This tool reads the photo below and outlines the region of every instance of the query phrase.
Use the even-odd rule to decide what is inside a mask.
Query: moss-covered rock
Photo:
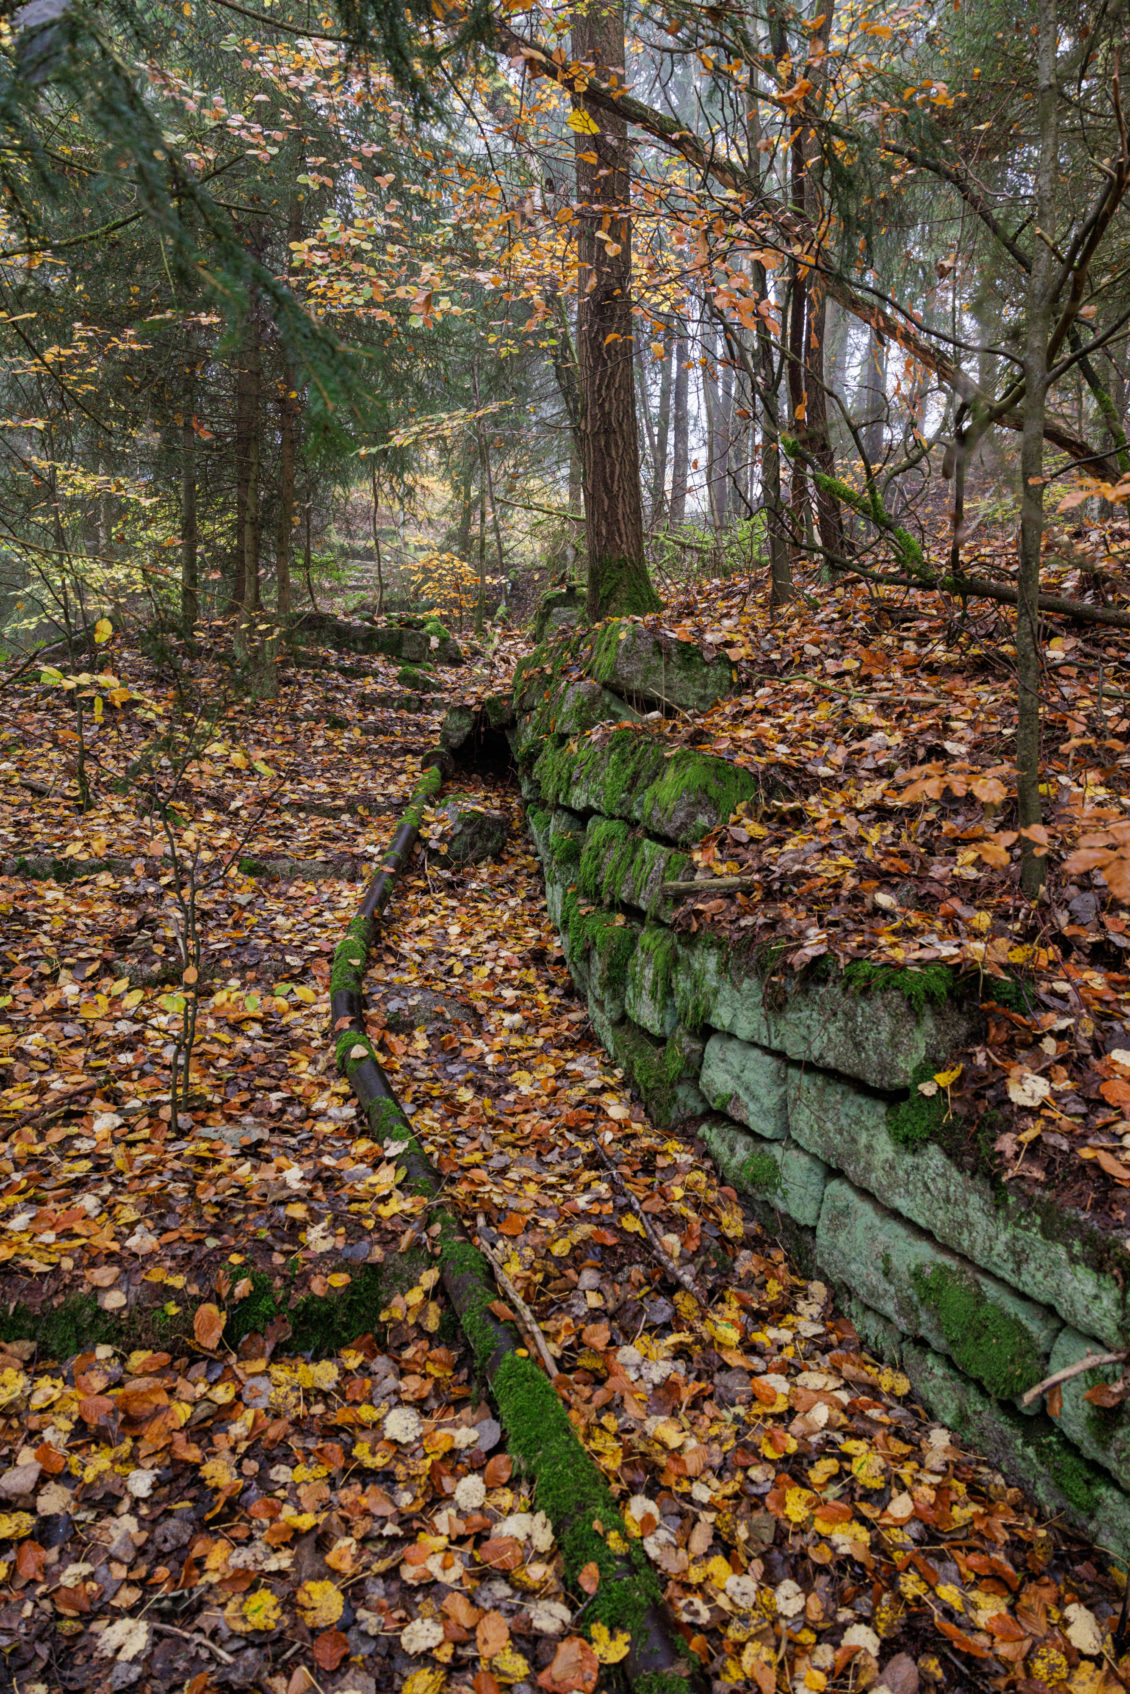
[[[1112,1385],[1119,1380],[1123,1366],[1116,1363],[1088,1371],[1063,1383],[1059,1423],[1064,1433],[1083,1453],[1103,1466],[1124,1489],[1130,1490],[1130,1412],[1125,1405],[1104,1408],[1087,1400],[1086,1395],[1101,1384]],[[1109,1350],[1100,1341],[1066,1325],[1057,1338],[1048,1363],[1048,1375],[1076,1364],[1088,1355],[1102,1355]]]
[[[724,1179],[740,1194],[767,1201],[804,1227],[814,1228],[820,1214],[822,1199],[829,1172],[825,1164],[792,1143],[768,1142],[752,1135],[729,1118],[710,1118],[698,1131]]]
[[[830,1181],[825,1192],[817,1230],[817,1256],[827,1271],[908,1335],[919,1335],[938,1351],[951,1355],[962,1370],[998,1399],[1015,1399],[1042,1377],[1062,1322],[1056,1314],[1022,1296],[844,1181]]]
[[[667,707],[688,711],[704,711],[733,689],[734,669],[727,658],[707,660],[698,646],[681,640],[667,632],[625,617],[601,624],[588,638],[588,652],[583,661],[590,678],[637,705]]]
[[[1080,1216],[1049,1204],[1038,1208],[1020,1196],[996,1193],[988,1181],[957,1167],[934,1142],[910,1153],[895,1144],[887,1130],[888,1103],[833,1076],[795,1066],[788,1074],[788,1118],[791,1138],[844,1174],[850,1182],[975,1265],[1053,1311],[1082,1332],[1096,1334],[1110,1347],[1125,1346],[1127,1281],[1118,1263],[1111,1263],[1111,1243]]]
[[[406,688],[411,689],[421,694],[429,694],[442,692],[443,683],[429,671],[410,665],[404,665],[397,673],[397,680]]]
[[[664,1039],[672,1034],[677,1020],[671,988],[671,972],[676,950],[675,936],[664,925],[648,924],[643,928],[628,970],[625,992],[626,1011],[633,1021],[653,1035]]]
[[[894,986],[850,993],[838,974],[822,976],[792,974],[766,982],[760,959],[728,950],[717,941],[705,936],[681,946],[673,978],[676,997],[684,1022],[692,1005],[698,1019],[742,1040],[785,1053],[791,1059],[856,1078],[871,1087],[892,1092],[907,1089],[925,1062],[940,1065],[975,1032],[977,1012],[953,999],[917,1004]]]
[[[476,863],[499,855],[505,844],[508,832],[508,820],[504,813],[486,808],[472,795],[456,794],[445,800],[438,809],[447,820],[450,827],[441,850],[441,856],[454,864]]]
[[[573,584],[547,592],[539,601],[534,622],[534,639],[537,644],[563,632],[573,631],[583,622],[585,614],[583,592]]]

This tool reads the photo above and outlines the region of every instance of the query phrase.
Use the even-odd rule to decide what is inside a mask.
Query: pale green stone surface
[[[1019,1388],[1026,1389],[1046,1375],[1051,1348],[1062,1326],[1060,1318],[1045,1307],[1025,1299],[1008,1286],[946,1248],[840,1178],[827,1184],[817,1227],[816,1246],[820,1263],[832,1277],[846,1284],[865,1303],[891,1321],[906,1336],[920,1336],[939,1352],[950,1353],[954,1350],[928,1297],[924,1297],[919,1279],[939,1266],[970,1284],[1005,1318],[1021,1325],[1031,1340],[1034,1368]]]
[[[956,1168],[932,1142],[914,1152],[897,1146],[888,1132],[886,1103],[824,1073],[790,1066],[788,1082],[789,1132],[799,1143],[840,1170],[854,1183],[970,1260],[1056,1312],[1067,1322],[1099,1335],[1112,1346],[1119,1346],[1124,1319],[1122,1297],[1113,1276],[1096,1270],[1085,1258],[1086,1235],[1065,1216],[1066,1243],[1041,1234],[1037,1216],[1018,1202],[996,1203],[988,1182]]]
[[[927,1004],[919,1015],[902,995],[892,990],[855,992],[838,980],[774,980],[770,991],[754,968],[726,955],[718,942],[697,938],[681,942],[675,989],[677,999],[696,1005],[704,1022],[741,1040],[783,1052],[788,1057],[853,1077],[872,1087],[890,1091],[905,1089],[925,1058],[941,1063],[970,1036],[976,1022],[972,1015],[948,1003],[940,1007]]]
[[[700,1127],[699,1133],[727,1182],[740,1193],[749,1193],[769,1201],[800,1224],[811,1228],[817,1223],[828,1172],[826,1164],[791,1143],[768,1142],[747,1132],[745,1128],[730,1120],[713,1118]]]
[[[779,1055],[727,1035],[715,1033],[708,1039],[699,1085],[711,1106],[728,1114],[764,1138],[780,1140],[788,1134],[786,1091],[786,1061]]]
[[[1126,1407],[1103,1409],[1092,1406],[1084,1397],[1097,1383],[1115,1384],[1124,1367],[1117,1363],[1096,1369],[1062,1384],[1062,1404],[1059,1421],[1061,1429],[1083,1452],[1106,1468],[1124,1488],[1130,1489],[1130,1414]],[[1100,1355],[1110,1351],[1102,1342],[1066,1326],[1060,1333],[1049,1362],[1049,1375],[1076,1363],[1089,1354]]]

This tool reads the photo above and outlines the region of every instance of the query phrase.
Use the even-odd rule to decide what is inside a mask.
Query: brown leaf
[[[577,1579],[579,1585],[584,1592],[591,1596],[597,1592],[600,1581],[600,1572],[599,1567],[595,1561],[589,1561],[579,1571]]]
[[[345,1633],[338,1629],[330,1629],[315,1637],[312,1648],[313,1656],[322,1669],[330,1672],[335,1671],[350,1650],[349,1640]]]
[[[1092,1404],[1105,1409],[1110,1409],[1121,1405],[1125,1397],[1125,1390],[1121,1390],[1114,1385],[1101,1382],[1085,1392],[1084,1399]]]
[[[508,1623],[501,1613],[494,1609],[485,1613],[478,1621],[475,1632],[477,1649],[481,1657],[488,1660],[496,1656],[506,1646],[510,1639],[510,1631]]]
[[[208,1302],[199,1307],[194,1316],[193,1325],[194,1335],[198,1345],[207,1350],[214,1350],[218,1344],[223,1331],[226,1316],[214,1303]]]
[[[39,1582],[42,1577],[47,1550],[34,1540],[27,1539],[20,1543],[16,1557],[16,1567],[21,1577],[30,1582]]]
[[[491,1538],[481,1543],[477,1550],[477,1556],[481,1563],[499,1571],[511,1571],[519,1568],[525,1562],[522,1544],[515,1537],[503,1536]]]
[[[488,1488],[500,1487],[509,1481],[513,1469],[512,1460],[508,1454],[494,1454],[488,1461],[483,1473],[484,1480]]]
[[[558,1645],[552,1662],[537,1678],[537,1685],[551,1694],[590,1694],[595,1689],[599,1672],[599,1660],[590,1645],[580,1637],[568,1637]]]

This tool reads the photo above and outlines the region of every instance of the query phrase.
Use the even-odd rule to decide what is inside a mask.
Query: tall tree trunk
[[[869,463],[873,467],[879,464],[883,459],[887,403],[886,387],[888,356],[887,343],[874,328],[870,328],[867,345],[853,404],[856,420],[861,425],[860,438]]]
[[[192,392],[190,388],[186,402],[182,425],[181,512],[181,611],[184,624],[191,631],[200,617],[196,483],[196,443],[192,412]]]
[[[578,273],[577,343],[583,405],[582,450],[588,559],[588,610],[591,617],[656,610],[662,605],[648,577],[644,551],[637,426],[633,387],[634,328],[631,307],[630,149],[625,119],[597,111],[581,90],[573,93],[574,104],[584,125],[575,133]],[[590,66],[601,81],[625,80],[625,48],[622,0],[586,0],[572,18],[572,58]]]
[[[666,506],[667,461],[670,436],[670,416],[673,345],[671,335],[664,335],[664,352],[661,370],[655,453],[649,523],[653,529],[662,524]]]
[[[278,506],[276,534],[276,573],[277,609],[281,618],[291,611],[291,566],[295,492],[296,434],[298,403],[293,387],[294,372],[284,358],[283,369],[283,393],[280,405],[280,452]]]
[[[258,430],[257,402],[258,326],[252,313],[245,324],[236,377],[236,386],[233,449],[236,485],[234,567],[230,589],[229,608],[243,607],[246,600],[247,509],[252,461],[252,443]]]
[[[684,524],[689,460],[689,394],[688,347],[686,333],[681,327],[674,338],[673,353],[674,373],[672,411],[672,469],[669,520],[671,527],[676,528]]]
[[[1037,123],[1039,139],[1035,189],[1035,220],[1047,239],[1034,243],[1029,283],[1024,367],[1025,385],[1021,447],[1021,506],[1017,618],[1018,699],[1016,749],[1018,810],[1022,850],[1021,888],[1031,897],[1038,895],[1045,878],[1045,860],[1037,842],[1024,833],[1040,825],[1040,655],[1038,598],[1044,518],[1044,428],[1048,380],[1048,346],[1051,323],[1052,253],[1055,231],[1057,154],[1057,25],[1055,0],[1037,0]]]

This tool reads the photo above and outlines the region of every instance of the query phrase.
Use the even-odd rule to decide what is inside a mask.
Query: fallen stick
[[[34,1123],[47,1122],[63,1114],[74,1100],[101,1088],[105,1082],[91,1080],[79,1085],[57,1101],[46,1106],[34,1108],[10,1124],[0,1123],[0,1130],[8,1134]],[[113,1086],[106,1080],[105,1086]]]
[[[534,1344],[552,1381],[559,1373],[559,1366],[549,1348],[548,1343],[532,1312],[480,1233],[484,1220],[480,1215],[479,1224],[480,1231],[476,1244],[491,1266],[500,1288],[517,1313]]]
[[[662,892],[670,894],[707,893],[755,886],[758,879],[752,876],[735,875],[716,878],[687,881],[666,881],[661,884]]]
[[[1089,1353],[1081,1360],[1051,1375],[1031,1388],[1022,1396],[1021,1404],[1026,1406],[1049,1390],[1094,1368],[1116,1363],[1125,1364],[1128,1356],[1126,1351],[1098,1355]]]
[[[596,1140],[593,1145],[599,1157],[620,1184],[628,1202],[642,1226],[647,1240],[654,1253],[667,1272],[706,1309],[709,1304],[707,1296],[691,1272],[679,1266],[663,1246],[656,1230],[615,1163]]]

